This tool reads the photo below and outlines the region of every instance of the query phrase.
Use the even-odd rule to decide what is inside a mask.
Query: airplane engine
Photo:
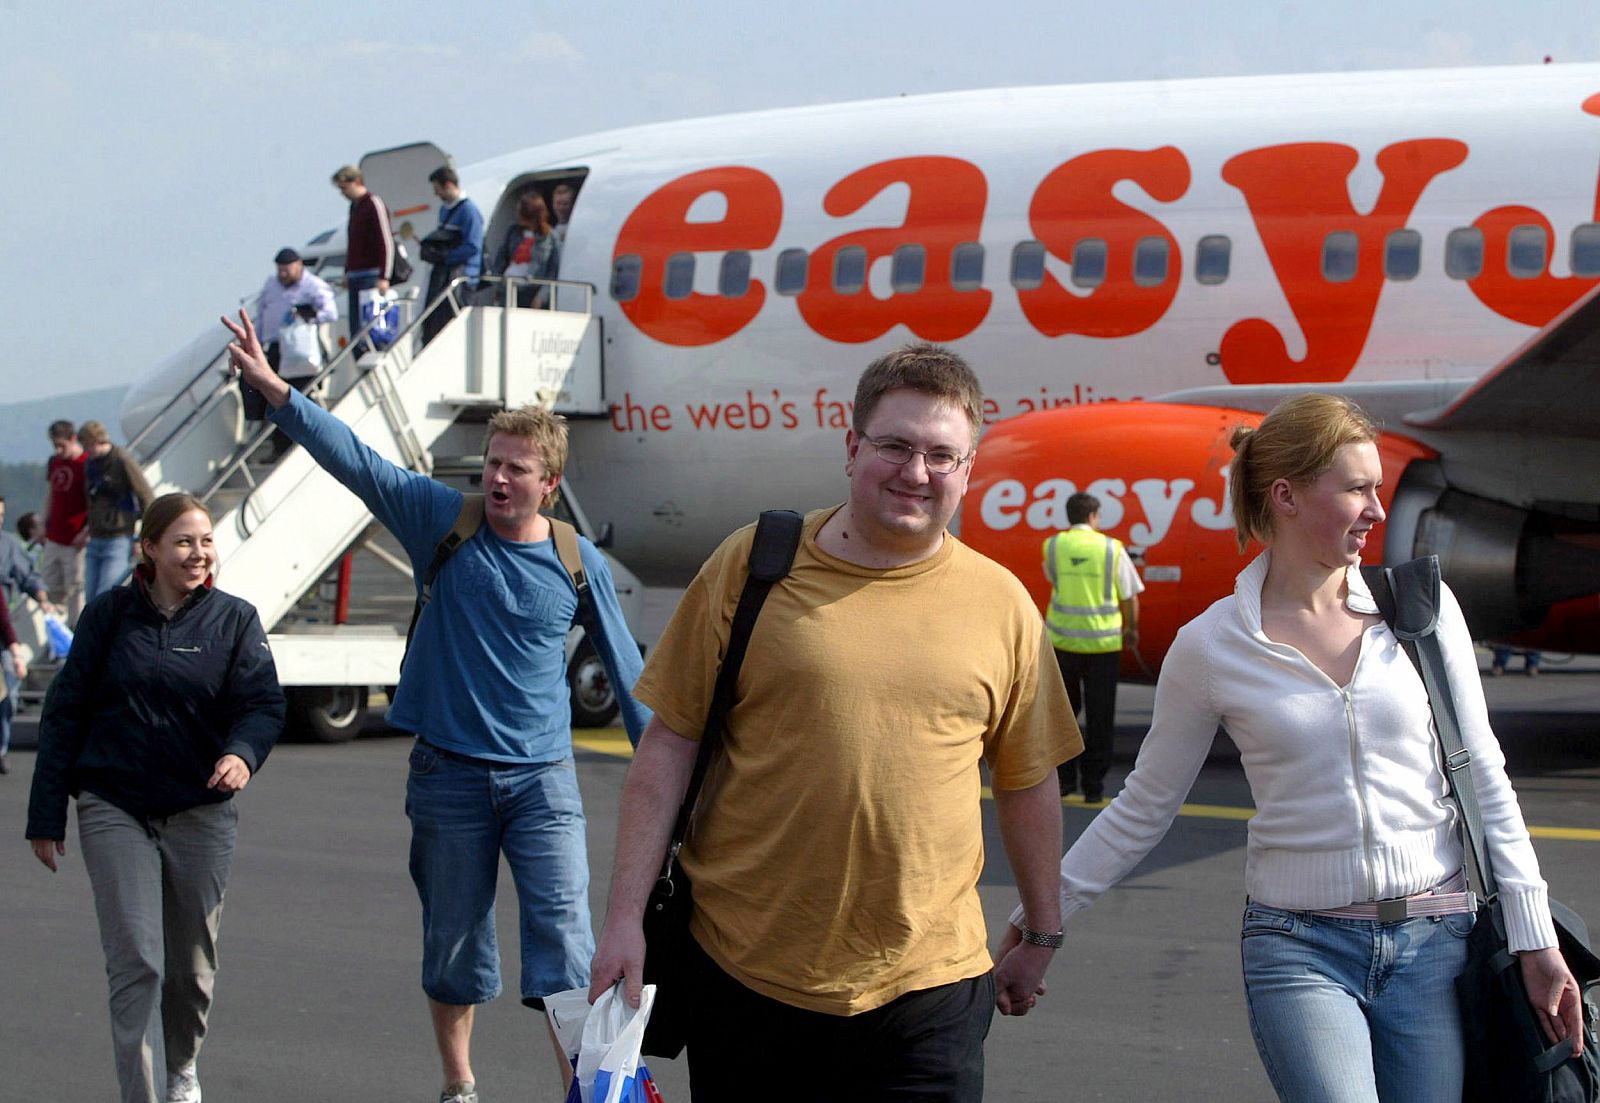
[[[1437,553],[1445,578],[1459,599],[1473,633],[1477,638],[1499,640],[1514,636],[1526,645],[1560,650],[1593,651],[1600,645],[1600,525],[1592,520],[1521,508],[1480,497],[1449,486],[1438,461],[1426,460],[1411,464],[1401,477],[1390,506],[1385,545],[1386,561]]]
[[[961,521],[961,539],[1010,568],[1020,578],[1043,610],[1051,592],[1042,570],[1042,544],[1049,535],[1067,527],[1066,501],[1075,491],[1084,490],[1101,500],[1101,528],[1127,545],[1147,586],[1141,602],[1141,647],[1138,655],[1123,653],[1124,677],[1152,677],[1179,627],[1231,591],[1234,577],[1260,549],[1238,550],[1228,496],[1227,469],[1233,455],[1227,439],[1236,425],[1257,425],[1264,415],[1223,408],[1153,403],[1105,403],[1034,412],[1000,422],[986,432],[975,463]],[[1434,457],[1432,451],[1406,438],[1386,433],[1378,443],[1386,482],[1381,494],[1386,510],[1409,465]],[[1382,526],[1370,537],[1370,549],[1386,548]]]

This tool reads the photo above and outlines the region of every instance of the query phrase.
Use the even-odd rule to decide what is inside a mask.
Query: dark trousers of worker
[[[774,1103],[837,1103],[841,1100],[982,1103],[984,1073],[983,1046],[996,1005],[993,973],[906,994],[877,1009],[852,1016],[839,1016],[802,1009],[755,993],[722,970],[691,941],[694,980],[687,1048],[692,1103],[738,1103],[757,1098]]]
[[[1120,651],[1091,654],[1066,651],[1057,648],[1055,654],[1074,713],[1083,716],[1082,728],[1085,750],[1080,758],[1061,765],[1058,770],[1064,792],[1069,789],[1075,772],[1079,776],[1086,797],[1101,793],[1111,761],[1115,707],[1120,660]]]

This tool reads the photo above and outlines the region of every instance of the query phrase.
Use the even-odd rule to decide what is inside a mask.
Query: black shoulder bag
[[[643,923],[646,946],[644,982],[658,987],[641,1048],[646,1055],[675,1059],[687,1040],[687,1003],[683,992],[689,984],[687,968],[691,937],[688,928],[692,907],[691,885],[677,861],[713,752],[720,741],[740,669],[757,616],[772,586],[789,573],[800,540],[803,523],[801,515],[789,510],[772,510],[761,513],[749,557],[749,572],[733,618],[726,650],[719,670],[690,781],[678,813],[659,876],[647,900]]]
[[[1465,849],[1483,898],[1468,942],[1466,967],[1456,981],[1465,1045],[1464,1103],[1600,1103],[1600,1047],[1596,1043],[1597,987],[1600,983],[1600,961],[1592,951],[1584,921],[1553,898],[1549,902],[1560,951],[1579,985],[1583,1013],[1584,1053],[1574,1058],[1570,1039],[1549,1046],[1529,1001],[1517,957],[1509,951],[1504,919],[1470,770],[1471,753],[1464,747],[1437,628],[1441,578],[1437,556],[1428,556],[1391,568],[1362,566],[1362,573],[1384,618],[1422,677],[1428,693],[1449,786],[1461,814]]]

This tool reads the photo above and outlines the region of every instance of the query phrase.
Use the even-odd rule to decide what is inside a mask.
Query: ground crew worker
[[[1124,647],[1138,646],[1138,597],[1144,586],[1121,542],[1097,531],[1100,519],[1100,501],[1088,493],[1076,493],[1067,500],[1066,509],[1070,528],[1049,537],[1043,544],[1043,568],[1053,588],[1046,624],[1074,712],[1083,711],[1084,754],[1057,767],[1061,795],[1068,795],[1081,786],[1086,803],[1104,800],[1104,779],[1110,764],[1120,655]]]

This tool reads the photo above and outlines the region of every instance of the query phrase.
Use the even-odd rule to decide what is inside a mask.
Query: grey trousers
[[[122,1103],[160,1103],[166,1099],[167,1076],[195,1061],[205,1034],[217,962],[217,940],[225,890],[235,846],[238,813],[232,801],[202,806],[145,824],[105,800],[85,791],[78,799],[79,838],[83,859],[93,890],[109,984],[110,1017],[116,1066]]]

